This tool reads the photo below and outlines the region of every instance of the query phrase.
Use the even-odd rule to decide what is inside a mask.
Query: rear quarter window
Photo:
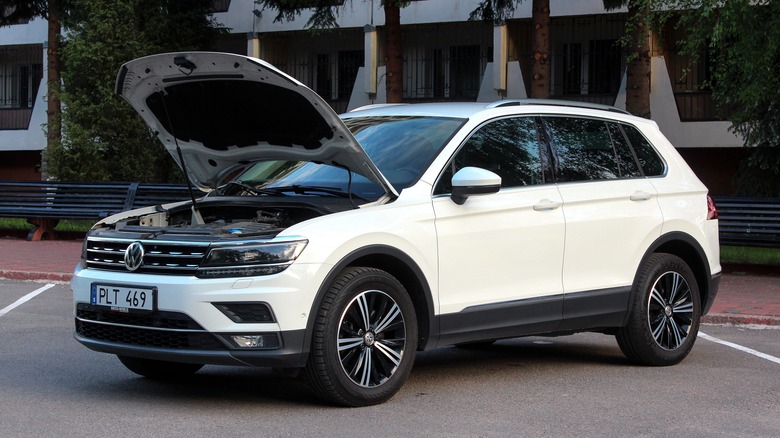
[[[637,157],[637,159],[643,171],[645,176],[661,176],[665,174],[665,166],[664,162],[655,149],[640,131],[636,127],[625,124],[620,124]]]

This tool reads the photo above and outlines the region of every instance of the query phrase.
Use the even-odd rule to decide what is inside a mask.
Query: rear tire
[[[641,269],[632,290],[633,301],[627,325],[618,330],[616,338],[621,350],[631,360],[642,365],[661,366],[673,365],[680,362],[687,356],[694,344],[698,332],[701,309],[699,289],[694,274],[688,265],[680,258],[670,254],[658,253],[652,255]]]
[[[139,375],[156,380],[174,380],[188,377],[200,370],[205,365],[201,364],[180,363],[124,356],[118,355],[117,357],[126,368]]]
[[[346,406],[364,406],[382,403],[397,393],[410,373],[417,347],[417,324],[414,306],[402,284],[387,272],[371,268],[347,268],[335,281],[321,303],[313,329],[311,353],[305,370],[307,378],[315,394],[326,401]]]

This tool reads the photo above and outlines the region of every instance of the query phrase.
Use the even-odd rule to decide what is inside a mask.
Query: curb
[[[0,270],[0,279],[24,281],[43,281],[67,283],[71,280],[73,274],[57,273],[32,272],[26,271]]]
[[[725,314],[710,314],[706,315],[701,318],[701,323],[706,324],[721,324],[744,325],[755,325],[780,326],[780,317],[760,315]]]

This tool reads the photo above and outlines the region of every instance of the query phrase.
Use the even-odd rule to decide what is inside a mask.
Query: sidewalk
[[[702,319],[706,323],[728,323],[739,324],[780,325],[780,272],[766,272],[759,274],[727,270],[723,275],[718,295],[709,314]],[[74,240],[45,241],[31,242],[16,238],[0,238],[0,279],[66,282],[70,280],[74,268],[79,261],[82,242]]]

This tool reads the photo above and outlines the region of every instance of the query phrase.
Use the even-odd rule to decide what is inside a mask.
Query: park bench
[[[54,229],[60,219],[71,219],[98,220],[119,212],[151,205],[155,205],[189,199],[187,187],[183,185],[142,183],[138,182],[84,183],[40,181],[0,181],[0,217],[23,218],[36,227],[27,235],[27,240],[56,239]]]
[[[719,216],[719,231],[721,245],[768,247],[780,247],[780,199],[776,198],[721,197],[714,197]]]

